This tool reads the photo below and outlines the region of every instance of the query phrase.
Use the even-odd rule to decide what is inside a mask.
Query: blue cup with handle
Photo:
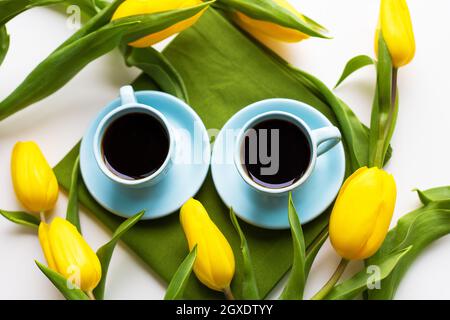
[[[338,128],[334,126],[325,127],[313,130],[300,118],[290,113],[282,111],[271,111],[259,115],[249,120],[241,129],[237,137],[234,153],[234,163],[240,175],[245,182],[254,189],[260,192],[270,195],[285,195],[290,192],[295,190],[304,184],[311,175],[316,165],[318,157],[324,154],[330,150],[341,141],[341,134]],[[249,132],[259,124],[269,120],[282,120],[294,125],[302,132],[306,139],[307,147],[305,150],[309,150],[309,163],[300,178],[290,185],[275,188],[267,186],[257,182],[250,175],[246,167],[246,162],[249,159],[245,157],[243,145],[247,137]]]
[[[93,141],[93,148],[96,161],[103,174],[114,182],[130,188],[141,188],[150,186],[159,182],[167,173],[173,161],[175,150],[175,141],[173,129],[164,115],[160,112],[150,106],[138,103],[132,86],[123,86],[120,90],[121,105],[110,112],[101,120],[96,130]],[[127,179],[115,172],[107,165],[104,154],[102,144],[105,133],[110,126],[115,121],[129,114],[140,114],[145,116],[149,115],[159,122],[166,134],[169,146],[167,154],[161,166],[150,175],[136,179]]]

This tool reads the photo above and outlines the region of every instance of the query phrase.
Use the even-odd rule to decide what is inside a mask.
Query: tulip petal
[[[13,149],[11,159],[11,173],[14,189],[18,199],[27,210],[34,212],[44,212],[52,209],[57,201],[58,195],[58,185],[56,177],[52,169],[46,160],[36,143],[32,142],[17,142]]]
[[[330,238],[333,245],[337,252],[343,257],[348,260],[367,258],[375,252],[379,247],[384,239],[391,220],[395,202],[395,183],[392,177],[382,170],[375,167],[369,169],[365,168],[356,171],[344,184],[339,194],[332,212],[330,220]]]
[[[405,0],[382,0],[380,10],[380,24],[383,36],[389,49],[394,65],[397,68],[408,64],[413,58],[415,54],[415,40],[409,10]]]
[[[57,217],[52,222],[49,229],[49,237],[50,247],[56,266],[57,271],[67,279],[72,281],[84,291],[89,292],[95,288],[101,279],[101,266],[97,256],[82,237],[74,226],[64,219]]]
[[[45,222],[41,222],[39,226],[38,233],[39,241],[48,265],[52,270],[57,271],[56,263],[55,262],[51,249],[49,239],[49,226]]]
[[[381,196],[382,203],[380,209],[380,211],[376,219],[371,235],[366,244],[363,253],[361,253],[361,259],[365,259],[372,256],[378,249],[382,244],[387,234],[392,218],[396,201],[396,186],[395,181],[392,176],[387,173],[383,171],[383,193]]]
[[[194,267],[194,272],[199,280],[204,284],[210,288],[217,291],[222,291],[229,287],[235,271],[235,262],[233,252],[227,240],[221,232],[209,217],[203,205],[198,200],[190,199],[182,206],[180,213],[180,219],[190,250],[197,244],[197,258]]]

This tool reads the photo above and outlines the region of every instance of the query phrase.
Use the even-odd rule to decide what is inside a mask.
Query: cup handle
[[[333,126],[329,126],[331,127],[326,127],[318,129],[312,131],[312,135],[315,143],[317,147],[317,157],[327,152],[331,149],[341,141],[341,134],[338,128]]]
[[[135,93],[133,87],[128,85],[129,86],[125,86],[120,89],[120,96],[122,105],[128,104],[137,103],[136,96],[135,98]]]

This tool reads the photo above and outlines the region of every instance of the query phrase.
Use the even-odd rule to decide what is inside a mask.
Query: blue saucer
[[[121,105],[119,98],[113,101],[100,112],[91,124],[81,143],[80,156],[81,173],[88,190],[98,203],[108,210],[122,217],[129,217],[142,210],[146,210],[143,219],[153,219],[165,216],[178,210],[188,199],[196,194],[202,185],[208,172],[210,160],[210,147],[209,138],[205,127],[198,115],[186,104],[180,100],[165,93],[154,91],[141,91],[136,93],[137,102],[151,106],[164,114],[175,133],[175,148],[176,158],[166,175],[156,185],[138,189],[128,188],[114,182],[105,176],[96,162],[93,149],[93,140],[96,129],[101,119],[108,113]]]
[[[230,139],[231,132],[239,132],[240,128],[244,126],[247,121],[260,114],[271,111],[284,111],[297,116],[305,121],[312,130],[332,125],[330,121],[317,110],[301,102],[285,99],[271,99],[255,103],[243,109],[233,116],[225,125],[215,140],[211,163],[212,176],[217,190],[224,203],[233,209],[240,218],[249,223],[256,226],[269,229],[285,229],[289,228],[288,214],[287,209],[288,195],[267,195],[257,191],[244,182],[234,165],[233,158],[236,140],[236,136]],[[329,151],[318,158],[316,166],[312,174],[305,183],[293,192],[293,200],[302,224],[306,223],[317,217],[328,208],[335,198],[342,184],[345,174],[345,155],[343,145],[340,143]]]

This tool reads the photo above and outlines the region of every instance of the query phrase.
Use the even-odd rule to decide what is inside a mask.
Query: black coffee
[[[242,146],[243,154],[243,163],[249,177],[258,184],[265,187],[276,189],[290,186],[299,180],[304,174],[308,168],[311,160],[311,150],[309,140],[301,129],[297,126],[289,121],[273,119],[260,122],[247,132]]]
[[[113,121],[106,130],[102,142],[102,147],[103,157],[107,167],[118,176],[125,179],[132,180],[141,179],[150,176],[160,168],[164,162],[169,152],[169,137],[167,131],[163,126],[160,121],[148,114],[142,113],[129,113]]]

